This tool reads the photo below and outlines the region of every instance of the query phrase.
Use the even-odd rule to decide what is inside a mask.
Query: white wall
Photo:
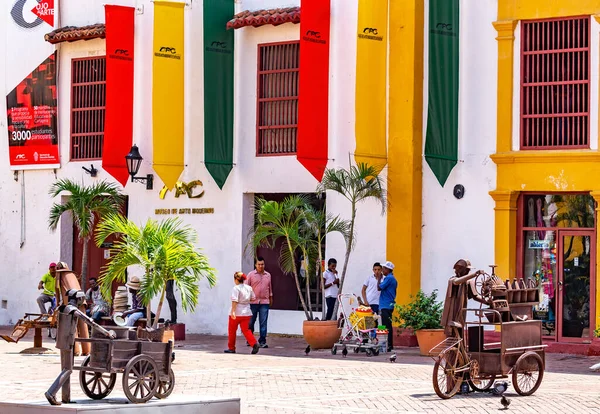
[[[496,169],[489,156],[495,152],[496,116],[497,54],[496,33],[491,23],[496,20],[496,0],[462,0],[461,5],[460,29],[459,132],[458,163],[442,188],[424,159],[423,164],[423,195],[422,266],[421,285],[426,293],[438,288],[441,300],[444,296],[448,279],[453,273],[452,267],[459,258],[469,258],[475,267],[485,269],[494,261],[494,203],[488,192],[495,189]],[[428,28],[425,27],[425,59],[424,108],[427,108],[427,62],[428,58],[427,39]],[[457,183],[465,186],[465,196],[460,201],[453,196],[453,188]],[[425,137],[426,125],[426,111],[424,111],[423,123]]]
[[[214,208],[215,213],[208,215],[181,215],[182,220],[198,230],[200,246],[218,272],[218,285],[211,290],[202,282],[199,306],[194,314],[179,316],[190,332],[226,333],[231,275],[237,270],[249,271],[241,256],[245,233],[243,229],[243,194],[259,192],[313,192],[318,182],[292,157],[255,157],[256,127],[256,60],[258,43],[299,39],[299,25],[285,24],[277,27],[245,28],[236,31],[236,75],[234,167],[223,189],[219,189],[203,164],[203,129],[202,2],[195,1],[186,10],[185,169],[181,181],[202,180],[206,194],[200,199],[174,198],[171,192],[161,201],[158,194],[163,184],[155,173],[154,191],[147,191],[142,184],[128,183],[124,191],[129,197],[129,217],[141,224],[149,218],[162,219],[154,214],[155,208]],[[49,262],[59,260],[62,245],[69,246],[69,235],[49,232],[46,225],[48,211],[53,201],[47,194],[49,186],[58,178],[70,177],[88,184],[103,179],[112,180],[96,160],[93,165],[100,170],[95,180],[83,172],[81,166],[89,166],[90,162],[69,162],[70,116],[70,63],[73,58],[105,54],[105,40],[95,40],[59,44],[59,125],[61,168],[54,172],[50,170],[25,172],[25,191],[27,238],[24,248],[19,248],[21,175],[17,183],[8,169],[7,142],[0,140],[0,157],[6,165],[5,173],[0,175],[3,198],[0,210],[0,262],[6,263],[7,271],[0,275],[0,299],[9,298],[8,311],[0,310],[0,325],[14,322],[25,313],[36,309],[37,283]],[[356,0],[334,0],[332,6],[329,167],[348,166],[349,154],[354,151],[354,122],[355,42],[346,41],[355,37],[356,15]],[[144,6],[144,12],[136,15],[134,126],[134,139],[144,159],[139,175],[152,173],[152,131],[151,127],[153,6],[150,0],[122,0],[118,4]],[[348,292],[359,292],[362,281],[368,276],[373,262],[385,260],[385,218],[376,206],[366,203],[360,205],[357,222],[358,243],[351,259],[347,281]],[[62,0],[62,25],[84,25],[105,21],[102,2],[81,2],[77,0]],[[304,312],[272,311],[269,320],[269,332],[301,333]],[[327,195],[328,212],[349,216],[349,204],[338,196]],[[326,255],[343,259],[344,249],[341,236],[328,237]],[[238,10],[290,5],[285,1],[271,0],[268,7],[263,0],[238,3]],[[5,119],[2,115],[0,132],[6,136]],[[63,246],[62,259],[68,256]],[[0,99],[2,110],[5,101]]]

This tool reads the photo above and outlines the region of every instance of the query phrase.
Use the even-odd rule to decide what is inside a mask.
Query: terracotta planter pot
[[[420,350],[420,354],[424,356],[431,356],[430,350],[445,339],[446,337],[443,329],[424,329],[415,331]]]
[[[338,323],[337,321],[303,321],[303,335],[306,342],[310,345],[312,349],[329,349],[333,347],[334,343],[338,341],[341,335],[342,329],[337,327]]]

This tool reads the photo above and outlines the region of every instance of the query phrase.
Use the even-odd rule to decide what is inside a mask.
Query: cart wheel
[[[106,372],[104,373],[81,370],[79,374],[80,385],[84,393],[90,398],[96,400],[102,399],[109,395],[113,389],[116,382],[117,373],[110,373]],[[82,367],[88,366],[90,361],[90,355],[82,362]]]
[[[468,383],[473,390],[479,392],[485,392],[489,390],[492,386],[493,385],[496,378],[496,377],[497,376],[493,375],[490,377],[482,378],[478,378],[474,380],[470,378],[468,379]],[[474,382],[476,381],[477,383]]]
[[[544,365],[541,357],[537,353],[529,351],[525,353],[518,358],[512,372],[512,383],[517,393],[523,396],[528,396],[534,393],[539,387],[543,378],[544,370]]]
[[[336,345],[334,345],[331,350],[332,355],[336,355],[337,351],[337,349]]]
[[[451,349],[451,350],[441,353],[435,363],[433,371],[433,386],[436,393],[441,399],[448,399],[455,395],[459,390],[463,380],[463,372],[456,372],[456,370],[464,365],[462,354],[455,349]]]
[[[373,352],[370,348],[367,348],[365,351],[367,356],[369,357],[372,356]]]
[[[172,369],[170,369],[168,379],[165,381],[160,381],[158,388],[156,391],[155,396],[159,399],[164,399],[168,397],[172,392],[174,388],[175,382],[175,378],[174,373]]]
[[[123,373],[122,380],[123,390],[128,400],[134,403],[145,403],[153,397],[159,385],[158,376],[158,369],[154,359],[142,354],[134,357],[128,362]]]
[[[373,348],[372,352],[373,354],[373,356],[378,356],[380,352],[379,348]]]

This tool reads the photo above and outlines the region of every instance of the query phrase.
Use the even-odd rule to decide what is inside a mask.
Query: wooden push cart
[[[165,343],[134,339],[129,339],[129,335],[136,336],[126,328],[117,329],[110,327],[118,333],[117,339],[107,339],[101,334],[92,329],[92,339],[78,339],[78,341],[91,343],[91,353],[80,366],[72,368],[80,371],[79,378],[81,388],[88,397],[98,400],[104,398],[110,394],[114,387],[118,373],[122,373],[122,384],[123,390],[128,400],[134,403],[144,403],[155,397],[163,399],[169,396],[173,390],[175,383],[175,378],[171,365],[171,356],[173,348],[173,342],[169,341]]]
[[[513,314],[502,297],[502,293],[485,288],[487,281],[479,281],[478,286],[492,305],[492,309],[463,309],[467,316],[465,320],[474,319],[476,321],[463,324],[451,322],[453,334],[431,350],[431,354],[436,356],[433,374],[433,386],[437,395],[444,399],[451,398],[460,390],[462,382],[466,381],[474,391],[485,392],[489,390],[497,379],[512,377],[512,384],[518,394],[525,396],[533,394],[540,386],[543,378],[545,366],[545,347],[542,343],[542,330],[541,321],[533,320]],[[500,331],[500,342],[485,342],[484,326],[492,326]]]

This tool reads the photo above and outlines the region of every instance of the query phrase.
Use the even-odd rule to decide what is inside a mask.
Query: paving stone
[[[415,348],[397,349],[398,363],[389,363],[389,354],[381,354],[377,357],[351,353],[344,359],[340,354],[333,356],[329,350],[313,350],[308,357],[304,355],[305,344],[301,338],[269,338],[270,349],[261,349],[258,355],[251,355],[242,338],[238,338],[238,354],[230,355],[222,352],[226,345],[226,338],[217,336],[187,335],[187,341],[176,343],[176,360],[173,366],[176,377],[175,394],[241,398],[242,413],[398,413],[496,413],[501,407],[499,397],[486,394],[471,394],[441,401],[435,394],[432,387],[433,359],[419,356]],[[551,413],[600,413],[600,374],[591,372],[588,367],[598,362],[600,358],[549,353],[546,357],[546,370],[541,387],[532,397],[518,397],[511,386],[507,395],[512,401],[509,411],[515,413],[546,412]],[[18,344],[0,343],[0,364],[2,371],[0,378],[0,400],[23,401],[44,399],[43,394],[58,374],[60,367],[58,355],[22,355],[18,352],[32,345],[32,336],[27,336]],[[72,393],[75,398],[85,398],[79,386],[77,372],[72,378]],[[114,391],[115,396],[122,396],[120,376]],[[0,333],[8,333],[7,329],[0,329]]]

